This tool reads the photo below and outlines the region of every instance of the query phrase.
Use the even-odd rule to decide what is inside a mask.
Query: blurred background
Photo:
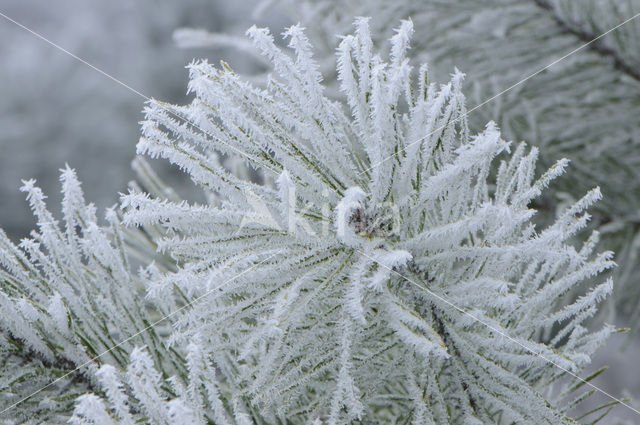
[[[51,209],[55,212],[59,207],[59,170],[67,163],[78,171],[87,199],[97,205],[99,213],[118,201],[118,192],[126,191],[127,182],[134,178],[130,165],[135,153],[144,99],[0,16],[0,225],[15,242],[26,236],[35,224],[23,194],[19,190],[21,179],[35,178],[48,196]],[[251,24],[270,26],[275,35],[291,22],[286,11],[273,6],[256,14],[257,0],[228,1],[224,0],[138,0],[134,2],[89,2],[78,0],[59,0],[52,2],[25,0],[3,0],[0,11],[147,96],[175,103],[185,103],[188,74],[184,67],[194,58],[206,58],[213,64],[224,58],[236,71],[249,75],[264,71],[263,65],[241,49],[179,47],[173,37],[175,30],[186,27],[241,36]],[[640,398],[640,380],[636,379],[640,340],[637,333],[631,338],[617,334],[594,361],[594,370],[606,363],[611,369],[596,380],[596,385],[617,396]],[[604,423],[637,423],[633,414],[619,407]],[[174,185],[186,185],[179,172],[170,168],[161,161],[155,164]]]
[[[119,192],[125,191],[127,182],[134,177],[129,164],[134,157],[144,99],[0,16],[0,225],[15,242],[28,234],[35,224],[23,194],[19,190],[21,179],[35,178],[49,199],[50,208],[55,212],[59,203],[59,171],[66,163],[76,169],[84,187],[86,198],[97,205],[99,213],[117,202]],[[234,2],[219,0],[138,0],[134,2],[88,2],[80,0],[59,0],[52,2],[25,0],[3,0],[0,11],[20,23],[147,96],[177,103],[185,103],[188,75],[185,66],[194,58],[205,58],[215,63],[224,58],[240,72],[252,73],[258,62],[234,50],[217,49],[179,48],[172,38],[173,31],[184,26],[240,35],[253,23],[252,14],[257,2],[253,0]],[[287,23],[282,14],[275,12],[263,15],[256,23],[283,28]]]

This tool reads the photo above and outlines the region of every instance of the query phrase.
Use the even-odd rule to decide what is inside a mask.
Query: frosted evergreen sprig
[[[428,83],[424,64],[415,72],[406,56],[413,24],[405,20],[392,38],[388,62],[375,52],[367,19],[357,19],[355,33],[343,38],[337,51],[340,88],[349,109],[325,96],[321,75],[301,26],[293,26],[284,33],[294,56],[278,48],[267,30],[253,27],[247,33],[277,73],[263,90],[246,83],[224,63],[219,70],[203,61],[190,64],[190,90],[196,97],[187,107],[153,102],[147,108],[138,152],[165,158],[184,169],[209,195],[207,206],[157,199],[135,190],[121,199],[126,225],[156,225],[166,229],[155,244],[179,264],[177,272],[149,274],[149,296],[161,311],[169,312],[176,306],[176,287],[186,299],[203,298],[175,319],[171,342],[198,353],[199,362],[189,365],[190,372],[215,368],[220,377],[206,381],[218,389],[204,389],[192,375],[185,383],[172,379],[173,391],[160,392],[158,376],[137,349],[126,376],[140,414],[163,424],[178,410],[198,424],[216,416],[221,423],[244,423],[248,414],[270,423],[410,422],[417,423],[572,423],[563,409],[572,405],[564,396],[552,400],[553,384],[568,371],[579,374],[613,327],[589,333],[584,325],[613,287],[610,280],[598,283],[573,302],[563,302],[563,294],[613,266],[610,252],[594,254],[597,232],[578,249],[568,242],[590,219],[585,209],[601,197],[596,188],[562,213],[547,229],[535,230],[530,204],[567,165],[564,159],[535,180],[537,150],[505,143],[493,122],[475,137],[468,134],[461,74],[456,71],[447,85]],[[92,423],[109,416],[112,422],[129,420],[112,414],[124,409],[112,383],[106,386],[109,408],[93,396],[85,396],[76,409],[76,423]],[[239,158],[257,169],[250,179],[240,178],[222,165],[218,152],[229,158]]]
[[[616,250],[619,267],[616,271],[617,290],[609,313],[640,324],[640,288],[638,284],[640,249],[640,169],[638,116],[640,111],[640,18],[628,20],[640,13],[640,0],[617,1],[613,0],[426,0],[422,1],[348,0],[264,0],[262,10],[267,10],[267,5],[279,4],[292,19],[306,24],[310,38],[318,41],[316,52],[323,71],[333,80],[333,50],[339,41],[336,35],[349,31],[352,16],[371,16],[372,37],[375,43],[389,47],[386,41],[398,19],[412,18],[417,32],[409,55],[418,60],[429,62],[431,78],[443,79],[455,65],[468,75],[465,89],[471,107],[493,99],[468,117],[472,132],[480,132],[488,120],[496,120],[506,139],[524,140],[540,149],[539,171],[549,167],[561,156],[572,160],[572,178],[558,181],[556,188],[537,202],[546,218],[552,219],[558,205],[598,184],[606,195],[596,206],[596,221],[601,223],[603,245]],[[576,52],[533,78],[527,78],[572,51]],[[498,94],[526,78],[527,80],[494,98]],[[605,37],[592,41],[606,32]]]
[[[466,83],[474,105],[482,102],[630,18],[640,12],[640,0],[622,2],[594,0],[492,0],[488,1],[456,0],[447,2],[428,0],[422,2],[370,0],[366,2],[346,0],[295,1],[277,0],[292,17],[306,25],[313,39],[324,40],[317,47],[318,60],[328,68],[339,40],[336,35],[349,31],[352,16],[371,16],[372,36],[375,43],[391,48],[386,38],[393,34],[395,21],[412,17],[417,33],[409,55],[423,61],[429,61],[431,75],[442,79],[456,65],[470,77]],[[507,137],[517,140],[525,140],[541,149],[542,161],[548,167],[560,156],[568,156],[574,163],[576,178],[558,185],[571,192],[578,185],[586,190],[597,184],[605,187],[607,196],[597,208],[611,216],[637,220],[637,156],[634,148],[639,141],[635,117],[640,106],[636,100],[640,89],[640,57],[638,53],[640,21],[636,18],[560,62],[555,66],[507,92],[470,116],[470,124],[475,131],[480,130],[488,119],[495,119]]]
[[[165,348],[155,329],[150,329],[128,341],[124,341],[149,325],[150,321],[139,277],[131,273],[127,251],[124,245],[121,226],[115,210],[109,210],[106,215],[108,227],[98,226],[94,205],[86,204],[76,173],[67,166],[61,173],[63,199],[61,208],[65,226],[60,226],[45,204],[45,196],[32,180],[24,181],[23,189],[38,221],[38,229],[16,247],[0,230],[0,391],[0,411],[8,409],[0,418],[11,417],[14,423],[59,421],[71,415],[74,399],[97,383],[96,373],[102,364],[125,368],[129,360],[128,352],[137,344],[146,344],[153,349],[153,360],[166,376],[184,371],[183,361],[177,353]]]

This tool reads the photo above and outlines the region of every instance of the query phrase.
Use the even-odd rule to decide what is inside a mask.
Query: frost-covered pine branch
[[[63,199],[62,206],[64,226],[60,226],[45,205],[45,197],[33,180],[25,181],[23,188],[38,221],[38,229],[16,247],[0,230],[0,402],[1,420],[11,418],[14,423],[50,423],[62,421],[72,415],[74,399],[97,384],[96,373],[102,364],[123,368],[129,363],[128,353],[137,345],[145,344],[151,348],[152,362],[167,376],[184,373],[183,359],[174,351],[166,349],[156,330],[152,328],[139,333],[152,323],[146,307],[140,278],[131,273],[119,220],[114,209],[106,213],[108,227],[98,226],[94,206],[85,202],[81,188],[74,171],[67,167],[61,174]]]
[[[573,195],[600,184],[606,196],[596,207],[596,220],[607,225],[602,227],[603,245],[615,248],[619,268],[615,276],[619,288],[612,313],[635,316],[633,323],[640,322],[639,260],[640,254],[640,130],[637,117],[640,111],[640,20],[636,18],[546,70],[496,98],[469,116],[469,125],[473,132],[480,131],[488,120],[496,120],[507,140],[524,140],[540,149],[539,171],[549,167],[560,156],[572,160],[572,178],[559,181],[556,191],[539,203],[543,209],[554,212],[557,206]],[[336,35],[349,31],[352,16],[371,16],[372,37],[377,44],[388,46],[385,42],[399,19],[412,18],[416,32],[410,55],[429,64],[431,78],[444,79],[455,65],[467,74],[465,92],[470,98],[469,107],[482,103],[640,12],[640,1],[594,0],[425,0],[421,1],[403,0],[391,2],[382,0],[265,0],[263,10],[270,4],[281,4],[282,10],[292,13],[292,19],[306,24],[312,40],[319,40],[316,47],[326,76],[330,74],[334,47],[339,41]]]
[[[455,65],[466,72],[474,104],[485,100],[594,38],[640,12],[640,1],[617,2],[606,0],[493,0],[486,1],[458,0],[447,2],[428,0],[421,2],[402,1],[393,3],[377,0],[362,2],[347,0],[298,1],[278,0],[307,26],[315,39],[323,40],[320,60],[331,60],[334,45],[339,41],[337,35],[348,32],[352,16],[371,16],[372,37],[377,44],[384,44],[399,19],[412,18],[417,34],[409,54],[429,63],[431,77],[444,78]],[[541,148],[543,159],[551,165],[557,156],[568,155],[575,163],[577,177],[570,183],[587,189],[596,183],[606,185],[607,198],[600,203],[617,215],[627,215],[638,208],[635,186],[640,180],[624,173],[635,173],[638,157],[633,148],[637,143],[637,128],[634,124],[639,106],[636,100],[640,85],[639,20],[633,20],[583,49],[580,53],[568,57],[544,73],[503,95],[470,117],[472,125],[482,127],[489,118],[498,119],[503,132],[510,138],[525,140]]]
[[[144,349],[135,351],[125,374],[104,366],[100,372],[106,399],[87,394],[77,404],[75,423],[130,423],[137,418],[167,424],[177,414],[190,423],[299,423],[479,423],[571,423],[567,410],[572,405],[558,383],[568,370],[578,375],[613,328],[590,332],[584,326],[613,287],[610,279],[596,284],[578,298],[564,302],[563,295],[612,266],[611,252],[595,253],[596,232],[578,249],[568,242],[590,219],[585,209],[601,197],[596,188],[560,214],[551,225],[538,231],[531,220],[536,211],[528,207],[563,170],[568,161],[560,160],[538,179],[534,178],[538,149],[506,143],[492,122],[474,137],[468,133],[460,71],[444,86],[426,81],[426,64],[414,70],[406,56],[412,29],[411,21],[404,21],[393,37],[388,61],[376,52],[367,19],[357,19],[354,33],[343,38],[338,49],[337,71],[344,103],[327,98],[310,43],[299,25],[284,32],[293,56],[277,47],[267,29],[251,28],[248,33],[255,46],[271,61],[277,74],[261,89],[247,83],[224,63],[218,69],[203,61],[190,64],[190,90],[196,97],[187,107],[154,102],[148,105],[138,152],[166,159],[185,170],[210,196],[208,205],[175,202],[133,190],[121,199],[126,226],[161,226],[165,231],[154,243],[177,262],[177,272],[151,272],[147,280],[148,296],[162,313],[176,311],[176,289],[193,304],[172,317],[174,347],[188,347],[186,383],[174,378],[165,390]],[[246,162],[258,171],[244,179],[221,165],[221,155]]]

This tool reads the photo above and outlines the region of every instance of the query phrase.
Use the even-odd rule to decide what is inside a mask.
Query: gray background
[[[127,182],[134,177],[129,165],[134,156],[144,99],[122,87],[10,22],[0,17],[0,225],[14,241],[26,236],[35,224],[23,194],[18,190],[21,179],[35,178],[49,198],[50,209],[57,213],[59,201],[58,169],[67,163],[76,170],[84,186],[86,198],[97,204],[99,212],[117,202],[118,192],[125,191]],[[179,49],[172,39],[173,30],[182,27],[194,27],[240,35],[253,23],[271,26],[274,34],[278,34],[288,22],[283,11],[272,10],[258,20],[251,14],[257,1],[190,0],[186,1],[154,0],[137,0],[133,2],[90,2],[79,0],[59,0],[52,2],[21,0],[3,0],[0,11],[148,96],[177,103],[186,103],[187,72],[184,68],[193,58],[202,57],[216,63],[221,57],[243,74],[259,71],[259,64],[238,51],[221,49]],[[626,341],[629,346],[623,352],[619,349],[625,342],[625,337],[617,334],[594,360],[594,365],[610,364],[610,371],[596,380],[598,386],[618,396],[624,388],[637,398],[640,393],[640,383],[635,381],[640,342]],[[616,424],[615,416],[636,418],[622,407],[604,421]],[[180,173],[164,166],[164,172],[169,178]]]
[[[96,203],[101,217],[104,208],[117,203],[118,192],[126,191],[126,183],[134,177],[129,165],[134,156],[144,99],[8,21],[0,17],[0,225],[14,241],[27,235],[35,224],[23,194],[19,190],[21,179],[34,178],[49,198],[48,203],[55,214],[59,208],[59,170],[67,163],[78,172],[88,200]],[[89,2],[81,0],[58,0],[51,2],[24,0],[2,0],[0,11],[147,96],[177,103],[186,103],[187,71],[184,67],[194,58],[201,57],[215,63],[223,57],[241,72],[253,72],[256,62],[233,50],[215,49],[179,49],[172,39],[173,30],[182,27],[192,27],[241,35],[253,23],[252,14],[256,1],[186,0],[148,0],[101,2]],[[264,25],[274,22],[282,28],[286,23],[277,12],[258,20]]]

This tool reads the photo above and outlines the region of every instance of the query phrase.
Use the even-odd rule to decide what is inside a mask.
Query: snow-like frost
[[[285,31],[293,56],[276,46],[268,30],[252,27],[247,34],[276,70],[265,88],[253,87],[223,63],[219,69],[203,61],[190,64],[190,88],[196,99],[188,106],[173,106],[153,101],[148,105],[138,152],[166,158],[186,171],[208,193],[208,205],[191,205],[132,192],[123,198],[124,220],[128,225],[156,226],[155,244],[175,261],[175,271],[149,271],[150,296],[164,313],[170,298],[177,304],[202,298],[171,316],[173,348],[187,347],[187,375],[171,379],[166,390],[149,356],[154,351],[136,350],[123,377],[132,393],[129,402],[157,423],[169,423],[178,413],[202,425],[211,417],[222,423],[243,423],[249,414],[256,423],[308,423],[319,419],[331,425],[360,421],[432,423],[571,423],[563,411],[566,393],[553,400],[544,398],[564,370],[579,372],[613,329],[607,326],[598,332],[585,333],[583,323],[611,291],[611,282],[597,283],[573,303],[562,299],[572,289],[613,266],[609,252],[594,256],[592,240],[578,250],[567,241],[589,220],[584,210],[600,197],[596,189],[561,214],[555,223],[539,232],[530,220],[534,212],[527,206],[565,166],[563,161],[540,180],[534,179],[537,151],[505,142],[493,122],[473,138],[468,133],[461,72],[455,71],[449,83],[439,86],[426,80],[426,66],[421,66],[416,80],[406,55],[413,24],[404,21],[393,39],[389,62],[375,51],[366,18],[359,18],[354,33],[344,37],[338,50],[338,70],[344,104],[328,98],[306,36],[299,25]],[[243,178],[223,166],[219,153],[242,160],[255,169],[251,178]],[[84,398],[76,414],[87,416],[87,399],[102,413],[93,399]],[[254,212],[252,197],[260,199],[260,213]]]

